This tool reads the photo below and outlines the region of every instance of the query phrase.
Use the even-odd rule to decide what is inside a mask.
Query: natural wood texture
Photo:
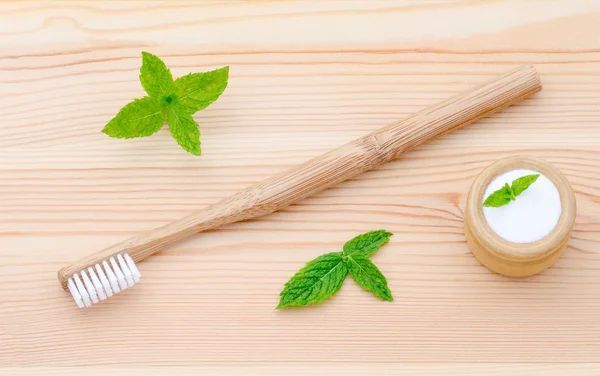
[[[412,364],[399,365],[361,364],[344,367],[344,375],[353,376],[375,375],[386,376],[456,376],[472,375],[501,376],[516,374],[522,376],[540,375],[549,376],[597,376],[599,368],[598,364],[554,364],[550,365],[536,364],[504,364],[500,363],[467,365],[452,363],[443,363],[426,365]],[[265,366],[235,366],[227,365],[216,367],[183,367],[179,366],[169,367],[85,367],[85,375],[94,376],[160,376],[169,375],[186,376],[209,375],[241,375],[264,376],[296,375],[309,376],[325,374],[330,375],[339,375],[340,366],[323,365]],[[80,368],[51,367],[33,367],[31,368],[13,368],[5,369],[7,375],[14,376],[79,376],[82,372]]]
[[[411,116],[370,133],[247,188],[202,210],[162,226],[148,233],[138,235],[81,259],[60,269],[57,277],[66,291],[67,281],[73,274],[98,264],[118,254],[127,253],[138,262],[174,243],[197,233],[240,221],[257,218],[285,208],[290,205],[392,160],[414,148],[520,101],[541,90],[540,78],[532,66],[522,66],[437,104],[428,107]]]
[[[171,375],[169,365],[192,374],[400,374],[454,374],[598,375],[600,342],[600,44],[600,2],[592,1],[319,1],[191,2],[0,2],[0,216],[0,375],[20,369],[22,374],[55,374],[105,368],[125,374],[160,366],[152,373]],[[56,271],[66,263],[196,211],[249,186],[523,64],[534,64],[545,87],[534,97],[420,147],[400,158],[262,219],[230,225],[195,236],[141,263],[142,283],[90,310],[79,310],[57,282]],[[517,280],[492,273],[473,257],[464,239],[463,216],[468,191],[475,177],[493,161],[517,153],[546,159],[566,174],[577,196],[578,212],[569,246],[556,264],[539,275]],[[99,131],[120,107],[143,92],[137,76],[143,49],[165,58],[175,76],[230,64],[232,81],[221,99],[194,117],[202,125],[203,157],[196,158],[181,151],[166,129],[145,140],[110,140]],[[349,282],[324,305],[283,312],[274,311],[283,283],[307,261],[323,253],[336,250],[354,234],[383,227],[396,235],[373,259],[387,277],[396,301],[383,303]]]
[[[464,218],[465,234],[469,247],[478,260],[491,270],[503,275],[513,277],[524,277],[540,273],[555,263],[560,257],[568,244],[575,221],[577,211],[575,194],[569,182],[562,172],[554,166],[543,159],[526,156],[509,156],[496,161],[482,171],[473,182],[468,194]],[[494,178],[513,169],[528,169],[536,171],[544,175],[552,182],[559,192],[562,210],[560,217],[553,231],[541,240],[526,244],[516,244],[505,240],[496,234],[488,224],[484,216],[482,204],[485,191]]]

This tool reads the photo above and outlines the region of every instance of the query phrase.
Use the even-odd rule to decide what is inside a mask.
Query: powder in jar
[[[561,215],[562,209],[559,191],[550,179],[536,171],[524,169],[515,169],[500,175],[493,180],[486,189],[483,199],[484,201],[490,194],[499,189],[506,183],[510,184],[516,179],[526,175],[539,174],[538,179],[512,201],[502,207],[483,207],[483,213],[486,220],[491,229],[502,238],[513,243],[531,243],[539,240],[550,234],[556,226]]]

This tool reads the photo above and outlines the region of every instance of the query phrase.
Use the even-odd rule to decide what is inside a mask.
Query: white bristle
[[[128,288],[128,286],[123,273],[119,267],[114,257],[111,257],[110,260],[111,265],[116,276],[121,290],[124,290]]]
[[[83,302],[82,298],[77,289],[74,282],[73,283],[73,278],[69,278],[68,281],[68,286],[69,290],[71,293],[79,308],[84,308],[85,306]]]
[[[74,277],[75,283],[80,294],[86,307],[92,306],[92,302],[90,300],[89,295],[83,284],[80,279],[78,274],[76,272],[73,277]]]
[[[140,281],[141,275],[132,258],[127,254],[120,254],[115,257],[110,257],[110,265],[106,260],[99,264],[95,264],[95,271],[92,266],[80,271],[67,280],[67,286],[79,308],[83,308],[88,307],[134,285]]]
[[[100,264],[96,264],[95,267],[105,292],[106,292],[107,297],[111,297],[113,294],[112,289],[108,280]]]
[[[128,266],[132,273],[133,277],[133,278],[136,283],[140,281],[141,274],[135,264],[132,258],[126,253],[124,256]]]
[[[132,277],[132,274],[127,265],[123,257],[119,254],[117,257],[118,262],[121,269],[123,273],[128,286],[128,287],[132,287],[135,283]]]
[[[95,272],[91,267],[88,268],[88,273],[96,291],[98,295],[99,300],[101,301],[106,299],[107,297],[104,291],[104,289],[99,280]]]
[[[108,261],[103,261],[102,264],[106,273],[112,289],[115,294],[120,292],[119,284],[118,284],[116,275],[115,275],[107,262]]]
[[[85,270],[81,270],[80,273],[83,279],[84,284],[91,299],[93,304],[98,303],[98,299],[96,290],[86,273]]]

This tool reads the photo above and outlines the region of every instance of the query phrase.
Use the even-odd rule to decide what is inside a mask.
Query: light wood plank
[[[547,365],[525,364],[489,364],[483,365],[446,363],[448,364],[430,365],[418,364],[386,366],[376,365],[362,365],[350,367],[344,370],[344,375],[357,376],[369,375],[380,376],[453,376],[476,375],[502,376],[514,373],[525,376],[535,375],[560,376],[567,374],[571,376],[596,376],[600,367],[597,363],[581,364],[555,364]],[[108,367],[86,367],[85,371],[86,375],[99,376],[109,374],[113,376],[166,376],[175,374],[184,376],[203,374],[217,375],[221,374],[230,375],[274,376],[283,375],[339,375],[339,368],[328,366],[311,366],[301,365],[292,367],[288,366],[260,367],[261,366],[239,367],[226,366],[222,367],[123,367],[116,368]],[[36,376],[42,374],[49,376],[63,376],[80,375],[82,370],[75,368],[49,367],[33,367],[28,369],[18,368],[4,369],[6,376]]]
[[[326,1],[283,2],[0,2],[0,317],[0,374],[75,374],[83,369],[105,374],[170,374],[170,365],[190,374],[435,374],[597,375],[600,346],[600,44],[600,1]],[[543,79],[543,91],[531,99],[424,146],[404,157],[263,219],[233,225],[192,238],[140,264],[142,284],[90,310],[79,311],[55,278],[63,264],[202,208],[245,187],[519,65],[533,63]],[[517,152],[544,158],[557,165],[574,185],[579,209],[572,240],[562,259],[543,274],[520,280],[499,277],[478,264],[465,245],[462,218],[468,188],[479,171],[494,160]],[[114,141],[98,132],[120,107],[143,92],[137,77],[143,49],[163,57],[176,75],[230,64],[231,82],[221,99],[194,117],[201,125],[204,156],[197,158],[182,153],[166,129],[146,140]],[[387,276],[396,301],[381,303],[348,280],[334,299],[313,308],[274,312],[283,283],[309,259],[337,249],[352,236],[376,228],[385,228],[396,234],[374,259]]]

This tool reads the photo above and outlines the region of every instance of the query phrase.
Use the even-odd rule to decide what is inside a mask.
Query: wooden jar
[[[475,257],[487,268],[502,275],[513,277],[520,277],[533,275],[541,272],[555,263],[562,254],[567,245],[576,218],[576,202],[573,190],[565,176],[555,167],[546,161],[526,156],[512,156],[496,161],[483,170],[473,183],[468,195],[464,220],[465,232],[468,245]],[[496,177],[514,169],[527,169],[536,171],[547,177],[556,187],[560,196],[562,211],[557,224],[551,233],[536,242],[526,243],[512,243],[502,238],[492,230],[484,216],[482,204],[487,187]]]

